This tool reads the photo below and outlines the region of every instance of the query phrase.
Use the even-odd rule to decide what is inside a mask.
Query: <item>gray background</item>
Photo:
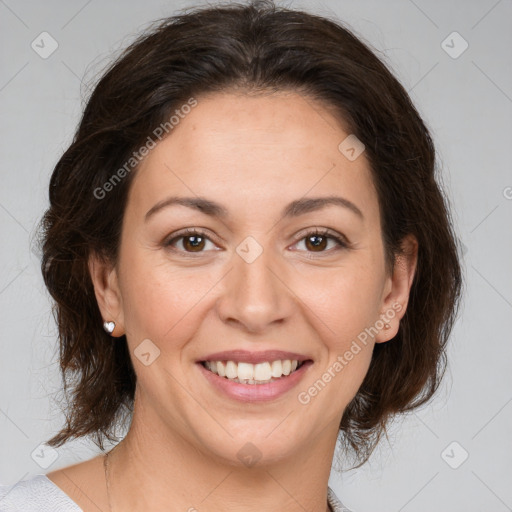
[[[512,511],[512,396],[510,320],[512,316],[512,239],[510,235],[512,212],[512,58],[512,0],[450,1],[403,0],[325,1],[279,3],[342,19],[374,46],[406,87],[434,135],[455,222],[463,246],[467,293],[449,348],[450,365],[441,389],[430,405],[393,423],[390,429],[390,444],[385,438],[367,465],[341,475],[332,472],[330,484],[346,505],[356,511]],[[200,3],[181,1],[30,1],[0,0],[0,103],[1,107],[0,168],[0,224],[2,244],[0,267],[1,370],[0,375],[0,482],[7,485],[96,455],[96,446],[83,441],[71,442],[53,453],[37,447],[60,427],[63,418],[53,399],[59,396],[60,381],[56,347],[56,331],[38,265],[38,255],[29,247],[34,227],[46,207],[49,176],[62,151],[69,144],[83,106],[82,95],[104,66],[152,20],[176,13],[177,9]],[[56,51],[44,60],[30,45],[45,30],[59,43]],[[447,37],[456,30],[469,45],[463,53],[464,41],[456,36]]]

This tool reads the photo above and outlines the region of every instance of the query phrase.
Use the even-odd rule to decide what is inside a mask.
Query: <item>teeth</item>
[[[241,380],[250,380],[254,378],[254,365],[253,365],[249,363],[240,362],[239,364],[238,362],[238,379]]]
[[[226,371],[226,377],[230,379],[236,379],[238,376],[238,368],[236,364],[232,361],[228,361],[226,364],[226,368],[225,373]]]
[[[269,362],[265,362],[263,363],[259,363],[255,365],[254,366],[254,380],[261,381],[266,381],[270,380],[271,376],[271,367]]]
[[[282,373],[283,375],[282,368],[282,364],[280,360],[279,360],[272,362],[271,370],[272,376],[272,377],[276,378],[281,377]]]
[[[272,382],[274,379],[289,375],[299,367],[299,362],[296,360],[277,360],[270,362],[265,362],[254,364],[243,362],[236,363],[232,361],[206,361],[204,366],[214,373],[234,381],[249,384],[259,384]]]
[[[217,364],[217,372],[219,376],[224,377],[226,376],[226,368],[223,362],[222,361],[218,361]]]

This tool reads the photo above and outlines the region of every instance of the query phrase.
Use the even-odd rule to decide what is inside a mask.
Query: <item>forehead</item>
[[[341,195],[355,203],[370,216],[378,214],[377,198],[364,152],[354,160],[349,160],[338,146],[350,135],[344,128],[341,121],[322,105],[310,98],[294,93],[280,93],[261,96],[250,96],[232,93],[217,93],[197,98],[197,105],[181,116],[169,135],[153,148],[140,165],[131,188],[131,201],[145,211],[167,195],[195,195],[210,198],[240,212],[241,208],[254,213],[254,208],[276,205],[281,211],[282,205],[305,196]]]

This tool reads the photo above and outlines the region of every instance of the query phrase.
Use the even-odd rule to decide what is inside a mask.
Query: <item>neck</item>
[[[332,422],[317,435],[309,444],[294,452],[292,456],[275,461],[246,467],[237,460],[222,459],[192,444],[189,439],[183,439],[178,432],[161,428],[161,418],[152,415],[146,409],[141,416],[135,404],[133,419],[129,432],[125,438],[109,455],[109,489],[112,512],[124,510],[138,510],[167,511],[172,503],[172,509],[193,512],[205,511],[212,512],[241,512],[258,509],[273,512],[310,510],[316,512],[327,511],[327,488],[339,422]]]

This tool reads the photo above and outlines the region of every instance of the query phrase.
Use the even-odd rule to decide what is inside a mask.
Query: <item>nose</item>
[[[264,250],[254,261],[249,262],[235,253],[232,260],[232,267],[223,280],[223,286],[221,294],[217,301],[217,311],[223,322],[234,324],[248,332],[255,333],[262,333],[278,324],[282,323],[291,316],[294,305],[294,296],[291,290],[286,284],[286,278],[285,273],[268,251]]]

